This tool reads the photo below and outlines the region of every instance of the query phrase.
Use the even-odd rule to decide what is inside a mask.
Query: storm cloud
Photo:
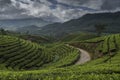
[[[67,20],[78,18],[84,15],[85,14],[89,13],[93,13],[107,11],[119,11],[120,7],[120,0],[0,0],[0,19],[16,19],[27,18],[31,18],[35,17],[40,18],[47,20],[50,20],[55,22],[58,21],[56,22],[60,22],[69,21]]]

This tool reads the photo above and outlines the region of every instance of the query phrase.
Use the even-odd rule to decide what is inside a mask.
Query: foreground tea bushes
[[[80,55],[80,53],[78,49],[76,49],[73,47],[68,46],[62,43],[60,44],[55,44],[48,48],[48,47],[41,46],[37,44],[27,41],[20,39],[22,47],[13,53],[9,53],[9,50],[12,51],[11,48],[12,50],[11,46],[18,46],[13,44],[18,44],[17,42],[18,39],[12,38],[14,37],[8,37],[12,40],[7,42],[8,41],[3,41],[0,45],[5,45],[4,48],[0,48],[2,50],[3,50],[0,54],[1,55],[0,60],[2,66],[3,63],[3,66],[7,69],[1,69],[0,74],[0,79],[3,80],[119,80],[120,78],[120,35],[118,34],[114,35],[111,35],[103,37],[93,39],[75,43],[73,41],[72,45],[82,48],[86,50],[90,51],[93,57],[97,55],[98,58],[84,64],[80,65],[73,65],[76,60]],[[18,52],[23,50],[24,53],[19,54]],[[21,63],[11,66],[14,64],[12,63],[16,63],[19,62]],[[8,62],[10,59],[10,61],[14,60],[16,60],[10,63],[8,63]],[[35,64],[38,63],[43,65],[39,66],[35,67],[39,64]],[[37,54],[37,50],[39,48],[40,50]],[[5,66],[9,64],[12,64],[12,65],[7,66],[7,67]],[[39,53],[42,57],[38,57]],[[21,57],[15,57],[16,56],[20,55],[19,56]],[[16,70],[16,67],[18,71],[14,71]],[[93,52],[96,52],[94,55]],[[14,56],[14,53],[17,54]],[[7,60],[5,59],[8,58],[9,60]],[[10,69],[8,68],[12,68],[12,70]],[[33,60],[33,61],[31,60],[32,58]],[[22,56],[25,55],[27,56]],[[34,58],[37,57],[39,58]],[[38,69],[40,70],[35,70]]]
[[[76,49],[72,47],[67,46],[63,44],[55,45],[54,47],[48,48],[47,48],[43,46],[41,46],[35,43],[33,43],[29,41],[25,41],[25,40],[14,37],[6,36],[0,36],[0,62],[1,66],[3,66],[2,70],[4,67],[10,70],[12,69],[15,70],[24,70],[37,69],[41,68],[44,64],[53,63],[57,65],[53,67],[57,67],[69,65],[72,65],[79,55],[79,50]]]

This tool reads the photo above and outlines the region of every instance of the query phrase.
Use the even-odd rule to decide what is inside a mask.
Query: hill
[[[15,30],[14,31],[18,28],[26,26],[34,25],[39,26],[39,27],[44,26],[48,24],[53,23],[49,21],[49,22],[39,18],[27,18],[25,19],[10,19],[0,20],[0,27],[1,27],[8,30],[13,30],[11,31]]]
[[[48,67],[55,67],[53,68],[57,67],[69,65],[72,65],[76,59],[77,59],[79,55],[79,51],[76,49],[72,47],[67,46],[63,44],[55,44],[50,47],[51,48],[47,48],[44,46],[42,46],[38,44],[15,37],[10,36],[6,36],[0,35],[0,70],[31,70],[35,69],[33,70],[39,69],[44,65],[50,63],[50,66],[49,64]],[[65,60],[66,60],[66,62],[62,62]],[[64,49],[64,51],[60,51],[62,50]],[[43,68],[47,67],[47,66],[43,66],[45,67]]]
[[[80,32],[82,33],[72,33],[68,35],[67,35],[60,40],[63,42],[74,42],[78,41],[85,40],[97,37],[97,35],[90,33],[86,33]]]
[[[87,14],[77,19],[74,19],[64,23],[56,23],[44,26],[42,28],[40,31],[41,34],[45,34],[49,35],[50,33],[50,35],[59,36],[57,37],[62,36],[69,33],[79,32],[82,31],[82,32],[85,31],[92,32],[96,32],[94,28],[94,25],[97,24],[106,24],[107,26],[106,25],[106,30],[103,32],[108,33],[118,33],[120,28],[119,25],[120,27],[120,22],[119,24],[120,18],[120,12],[117,12],[113,13],[101,13]]]
[[[30,33],[31,32],[27,31],[23,33],[16,32],[12,31],[4,30],[5,29],[0,29],[0,35],[5,35],[14,36],[15,38],[15,36],[23,39],[26,40],[34,42],[43,44],[46,43],[50,43],[51,41],[52,40],[48,37],[36,35],[30,35]],[[28,27],[28,29],[29,29],[29,28]]]
[[[120,60],[120,34],[112,34],[114,35],[110,35],[81,41],[77,42],[70,42],[69,45],[75,46],[86,50],[90,52],[93,59],[93,60],[81,65],[73,65],[73,61],[77,61],[76,60],[79,55],[78,56],[79,51],[73,47],[67,46],[63,43],[56,43],[48,45],[47,46],[43,48],[39,47],[40,53],[36,53],[33,51],[37,51],[38,45],[39,44],[36,44],[26,41],[20,39],[23,43],[23,44],[19,50],[15,50],[15,49],[19,48],[14,46],[19,46],[13,44],[17,44],[18,41],[15,40],[18,38],[7,36],[0,36],[1,37],[0,40],[0,56],[1,54],[0,61],[0,65],[1,69],[0,76],[1,74],[0,79],[5,80],[11,79],[14,80],[29,80],[40,80],[38,79],[47,80],[80,80],[78,79],[85,80],[119,80],[120,76],[120,64],[119,66]],[[39,64],[44,64],[43,67]],[[21,71],[21,69],[24,69],[24,71]],[[26,46],[25,45],[27,46],[23,48],[22,46]],[[23,53],[19,53],[22,51],[23,51]],[[17,69],[19,71],[14,71]],[[39,69],[40,70],[35,70],[35,69]],[[44,52],[44,48],[46,52]],[[13,48],[13,47],[15,47],[14,50]],[[41,57],[37,56],[40,55]],[[12,71],[9,70],[12,69]],[[13,51],[15,52],[10,52]],[[39,58],[34,58],[37,57]],[[18,63],[19,61],[19,65]]]
[[[15,31],[22,33],[34,34],[38,34],[38,32],[41,28],[35,25],[28,25],[30,26],[26,26],[17,28],[17,30]]]
[[[22,34],[24,35],[19,35],[18,37],[23,39],[26,40],[38,43],[40,44],[41,42],[41,44],[50,43],[51,41],[49,38],[41,36],[33,35],[31,35],[27,34],[29,35]]]

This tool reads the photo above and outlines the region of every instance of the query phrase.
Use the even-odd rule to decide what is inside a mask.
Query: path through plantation
[[[91,60],[91,58],[89,52],[86,51],[82,49],[78,48],[76,49],[79,49],[80,53],[80,57],[79,58],[75,63],[75,65],[78,65],[83,64]],[[65,45],[69,46],[71,45],[67,44]],[[72,45],[72,47],[73,47],[73,46]]]
[[[91,58],[88,52],[82,49],[77,48],[80,50],[80,56],[79,60],[75,63],[77,65],[82,64],[91,60]]]

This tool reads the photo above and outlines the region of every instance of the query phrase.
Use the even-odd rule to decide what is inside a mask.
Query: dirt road
[[[88,52],[82,49],[79,49],[81,53],[80,54],[80,58],[79,59],[75,64],[77,65],[82,64],[91,60],[91,58]]]

